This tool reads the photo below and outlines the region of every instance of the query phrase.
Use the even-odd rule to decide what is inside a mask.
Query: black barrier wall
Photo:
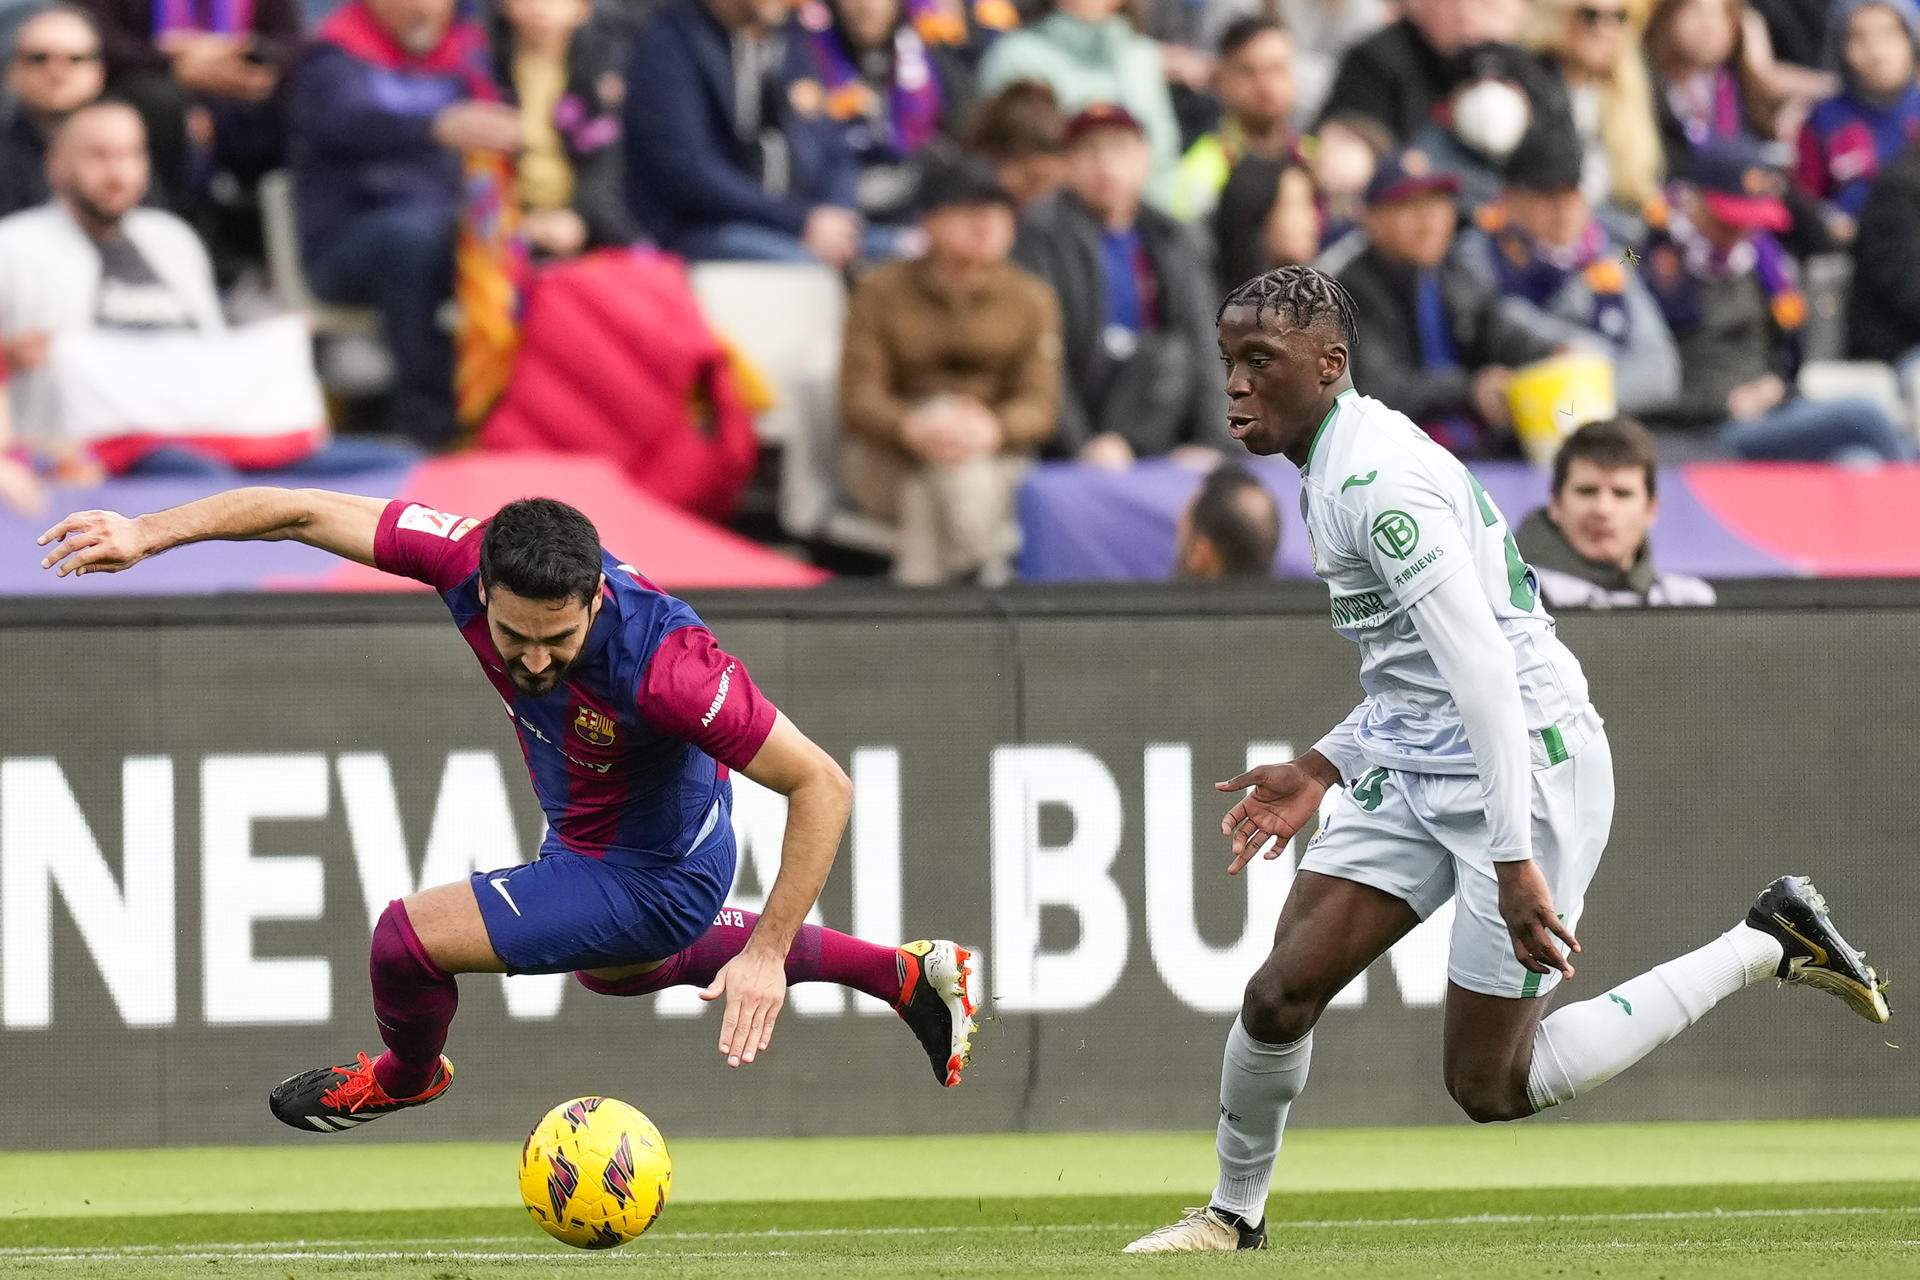
[[[1212,781],[1309,743],[1357,700],[1354,656],[1322,617],[1233,607],[1165,614],[1121,604],[1030,615],[1000,602],[786,617],[776,605],[707,609],[709,622],[790,715],[846,763],[858,787],[853,825],[819,910],[825,924],[875,937],[955,936],[982,948],[991,998],[966,1087],[943,1093],[897,1019],[828,987],[796,988],[769,1055],[734,1073],[714,1053],[718,1018],[685,992],[630,1000],[599,998],[564,978],[466,976],[451,1044],[461,1086],[430,1112],[382,1125],[382,1137],[517,1137],[553,1101],[592,1090],[632,1099],[674,1134],[761,1134],[1210,1126],[1222,1038],[1286,890],[1292,857],[1228,880]],[[0,1147],[280,1141],[264,1093],[293,1070],[377,1048],[364,973],[370,922],[391,896],[528,856],[542,829],[507,718],[451,627],[425,605],[367,616],[334,602],[279,616],[173,620],[85,610],[50,624],[0,617],[6,719],[0,729],[0,1057],[8,1074]],[[1774,874],[1812,871],[1847,927],[1897,981],[1912,970],[1920,685],[1912,670],[1920,608],[1594,614],[1563,621],[1610,727],[1621,803],[1581,932],[1586,952],[1570,997],[1586,997],[1727,927]],[[1602,1119],[1912,1113],[1920,1104],[1910,1050],[1813,992],[1751,990],[1566,1115]],[[1329,1011],[1297,1123],[1317,1125],[1454,1121],[1438,1075],[1446,920],[1412,934]],[[778,856],[780,800],[743,783],[735,814],[744,847],[735,903],[754,906]]]

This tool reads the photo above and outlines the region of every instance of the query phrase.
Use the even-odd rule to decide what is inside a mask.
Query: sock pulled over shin
[[[1250,1225],[1262,1223],[1274,1165],[1281,1147],[1290,1105],[1305,1087],[1311,1058],[1312,1033],[1292,1043],[1276,1045],[1252,1039],[1237,1016],[1228,1036],[1223,1060],[1220,1111],[1215,1140],[1220,1176],[1210,1204],[1237,1214]]]
[[[875,944],[818,925],[803,924],[796,934],[785,961],[787,982],[833,982],[892,1004],[899,1000],[901,981],[896,948]],[[677,985],[709,986],[722,967],[743,950],[759,918],[758,913],[724,907],[709,930],[686,949],[669,957],[651,971],[615,981],[602,980],[583,972],[575,975],[586,988],[601,994],[627,996],[647,994]]]
[[[1543,1020],[1536,1030],[1527,1086],[1527,1096],[1536,1111],[1570,1100],[1604,1083],[1689,1027],[1726,996],[1774,975],[1783,953],[1777,940],[1742,923],[1700,948],[1660,965],[1596,998],[1562,1007]]]
[[[388,1051],[374,1062],[374,1075],[389,1098],[402,1099],[418,1095],[432,1085],[458,1000],[456,981],[433,962],[413,927],[402,902],[396,899],[381,913],[373,932],[369,966],[375,1016]]]

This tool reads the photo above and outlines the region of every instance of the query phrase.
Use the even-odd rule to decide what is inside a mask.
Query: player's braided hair
[[[1332,323],[1350,348],[1356,343],[1357,331],[1353,301],[1343,286],[1331,276],[1307,266],[1289,265],[1278,267],[1251,278],[1229,293],[1216,314],[1216,323],[1233,306],[1252,306],[1257,325],[1269,308],[1297,329],[1307,329],[1324,319]]]

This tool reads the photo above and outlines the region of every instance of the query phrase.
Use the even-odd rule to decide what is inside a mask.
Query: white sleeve
[[[1531,755],[1513,652],[1473,574],[1454,574],[1429,589],[1408,611],[1459,711],[1478,770],[1487,821],[1490,856],[1494,862],[1524,860],[1531,857]]]
[[[1319,739],[1313,748],[1329,760],[1339,772],[1343,780],[1350,780],[1359,776],[1365,769],[1365,761],[1357,742],[1357,730],[1371,703],[1370,699],[1361,702],[1338,724]]]

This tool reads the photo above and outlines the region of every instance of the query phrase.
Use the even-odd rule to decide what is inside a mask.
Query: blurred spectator
[[[1191,465],[1213,465],[1226,441],[1224,403],[1216,368],[1215,294],[1198,250],[1181,224],[1141,203],[1153,159],[1140,124],[1121,107],[1101,106],[1082,111],[1069,125],[1068,189],[1025,214],[1015,249],[1015,259],[1054,286],[1061,302],[1065,381],[1059,446],[1089,464],[1120,469],[1138,458],[1167,455]]]
[[[1035,24],[1000,36],[986,54],[980,69],[982,90],[991,93],[1016,80],[1039,80],[1051,86],[1063,111],[1072,114],[1098,104],[1116,104],[1139,122],[1149,144],[1152,184],[1149,189],[1156,204],[1167,201],[1180,155],[1180,129],[1174,112],[1161,45],[1136,31],[1124,12],[1128,0],[1045,0],[1046,16]]]
[[[1860,216],[1858,234],[1853,249],[1855,266],[1848,315],[1848,350],[1853,358],[1891,362],[1899,367],[1902,383],[1911,398],[1920,386],[1920,140],[1914,141],[1877,176]]]
[[[1447,448],[1465,456],[1504,452],[1511,424],[1505,393],[1513,368],[1553,354],[1554,341],[1508,319],[1490,282],[1454,253],[1458,179],[1435,171],[1421,152],[1408,151],[1384,161],[1367,192],[1364,251],[1337,275],[1354,300],[1359,330],[1354,359],[1356,383],[1363,392],[1398,408]]]
[[[1655,571],[1649,535],[1657,519],[1657,448],[1651,432],[1631,418],[1621,417],[1584,426],[1564,440],[1555,456],[1550,504],[1527,515],[1514,536],[1522,557],[1533,569],[1550,607],[1711,606],[1717,601],[1713,587],[1696,576]]]
[[[27,18],[17,30],[6,79],[12,105],[0,141],[0,216],[45,203],[50,194],[45,173],[46,150],[51,135],[71,112],[99,97],[104,84],[101,42],[93,18],[82,9],[58,4]]]
[[[1249,156],[1277,160],[1288,156],[1297,141],[1291,126],[1293,101],[1292,44],[1286,32],[1271,19],[1247,18],[1229,27],[1221,37],[1215,85],[1224,112],[1218,129],[1197,139],[1181,159],[1167,211],[1186,221],[1211,215],[1234,167]]]
[[[1718,143],[1695,154],[1683,174],[1682,200],[1657,230],[1646,251],[1647,277],[1667,315],[1680,349],[1683,377],[1681,396],[1649,417],[1648,422],[1696,433],[1711,430],[1718,450],[1745,459],[1833,461],[1899,460],[1913,456],[1913,444],[1871,399],[1796,399],[1792,386],[1800,363],[1799,332],[1806,319],[1806,301],[1796,285],[1792,261],[1776,237],[1789,225],[1783,173],[1762,164],[1752,143]]]
[[[1809,68],[1823,65],[1838,5],[1832,0],[1749,0],[1749,9],[1761,19],[1774,55],[1786,63]]]
[[[312,370],[309,334],[297,316],[229,332],[219,307],[209,256],[191,228],[171,213],[139,206],[150,182],[142,120],[130,105],[107,101],[79,109],[56,132],[48,165],[55,201],[0,220],[0,332],[4,338],[10,392],[23,440],[53,451],[84,445],[115,471],[148,474],[227,472],[234,466],[280,466],[313,459],[325,436],[324,408]],[[332,460],[340,471],[394,460],[392,450],[373,444],[369,456],[351,447]]]
[[[620,115],[624,86],[619,67],[620,46],[610,33],[592,22],[591,0],[502,0],[494,33],[494,76],[519,110],[523,145],[515,164],[515,192],[522,208],[521,232],[535,251],[547,259],[568,258],[587,249],[632,243],[640,234],[625,201]]]
[[[1240,161],[1228,179],[1213,215],[1217,283],[1222,293],[1276,266],[1312,261],[1320,247],[1321,220],[1309,171],[1289,158],[1250,156]]]
[[[1665,165],[1645,61],[1631,21],[1628,0],[1543,0],[1535,8],[1528,42],[1559,76],[1565,88],[1582,155],[1581,188],[1590,204],[1605,217],[1611,208],[1636,215],[1657,196]]]
[[[1463,204],[1476,208],[1498,198],[1502,170],[1508,156],[1532,130],[1551,129],[1573,147],[1570,109],[1558,80],[1531,55],[1517,45],[1493,43],[1471,47],[1456,57],[1456,83],[1434,111],[1433,119],[1416,131],[1411,145],[1426,156],[1437,170],[1453,173],[1460,181]]]
[[[1177,520],[1175,576],[1191,580],[1272,579],[1281,534],[1278,508],[1272,495],[1246,468],[1226,463],[1210,472]]]
[[[1911,0],[1838,0],[1828,55],[1846,86],[1841,93],[1818,104],[1801,130],[1796,178],[1802,191],[1822,201],[1830,234],[1843,244],[1849,241],[1875,175],[1920,133],[1920,80],[1916,80],[1916,59],[1920,46],[1920,11]]]
[[[813,75],[787,0],[672,0],[635,41],[629,66],[626,103],[628,198],[641,223],[663,246],[688,258],[814,262],[843,267],[861,253],[863,225],[858,212],[858,168],[843,128],[828,116],[827,94]]]
[[[972,99],[972,73],[961,52],[966,28],[933,0],[809,0],[800,7],[800,19],[813,71],[825,90],[827,115],[844,125],[859,165],[859,210],[870,223],[885,225],[911,223],[915,175],[911,160],[939,137],[956,134]]]
[[[1023,210],[1053,195],[1064,182],[1066,119],[1051,88],[1041,81],[1014,81],[978,105],[968,125],[965,141],[968,149],[986,158],[994,167],[999,182]]]
[[[80,0],[94,14],[104,43],[110,92],[136,106],[147,125],[154,176],[163,196],[182,209],[195,199],[212,171],[231,171],[248,183],[283,162],[286,124],[275,95],[287,67],[300,48],[304,31],[299,0],[250,0],[246,3],[198,3],[194,0]]]
[[[1643,41],[1654,78],[1655,107],[1669,172],[1679,172],[1690,152],[1719,140],[1742,137],[1770,139],[1776,107],[1745,53],[1745,0],[1658,0],[1652,11]]]
[[[1035,452],[1056,432],[1061,388],[1059,310],[1051,289],[1006,260],[1016,232],[1013,201],[980,158],[939,156],[929,165],[917,196],[929,253],[922,259],[879,266],[861,279],[851,299],[842,369],[842,404],[849,432],[846,459],[848,488],[861,508],[899,530],[892,576],[905,585],[931,585],[969,577],[995,586],[1004,581],[1018,541],[1013,495]]]
[[[1405,145],[1431,118],[1433,107],[1458,84],[1457,54],[1484,43],[1512,43],[1520,37],[1525,0],[1404,0],[1400,19],[1352,47],[1342,61],[1322,112],[1322,120],[1349,113],[1367,116],[1383,126],[1397,145]]]
[[[1273,20],[1290,37],[1295,88],[1294,120],[1302,129],[1318,116],[1332,86],[1341,58],[1354,44],[1376,33],[1384,25],[1389,7],[1385,0],[1213,0],[1205,5],[1200,37],[1203,44],[1219,44],[1227,30],[1243,19],[1257,17]]]
[[[501,102],[487,72],[487,41],[477,24],[454,20],[455,0],[351,0],[325,22],[292,76],[289,111],[293,176],[304,265],[311,288],[324,301],[379,308],[396,367],[392,429],[428,446],[450,444],[454,431],[451,346],[438,315],[452,294],[454,236],[462,187],[461,152],[512,152],[522,144],[519,112]]]
[[[1382,159],[1397,149],[1387,131],[1372,117],[1347,113],[1322,120],[1314,134],[1303,141],[1302,150],[1314,187],[1320,214],[1320,239],[1323,249],[1355,230],[1364,213],[1364,195]]]
[[[1510,159],[1503,200],[1479,210],[1479,227],[1463,235],[1460,255],[1495,285],[1505,317],[1560,346],[1586,347],[1607,355],[1614,362],[1616,400],[1622,412],[1635,413],[1667,403],[1679,392],[1680,360],[1660,306],[1637,272],[1627,271],[1622,249],[1594,217],[1581,187],[1582,159],[1571,133],[1545,129],[1528,138]]]

